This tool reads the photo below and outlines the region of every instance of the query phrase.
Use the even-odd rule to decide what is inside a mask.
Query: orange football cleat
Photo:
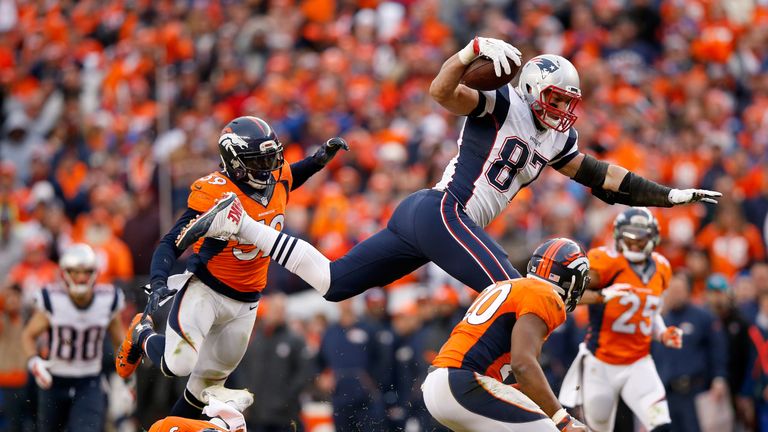
[[[142,350],[138,343],[138,338],[141,332],[148,328],[153,328],[153,321],[148,315],[142,320],[142,313],[139,313],[134,316],[126,333],[124,340],[118,350],[115,360],[116,370],[119,376],[125,379],[129,377],[134,373],[140,362],[143,356]]]

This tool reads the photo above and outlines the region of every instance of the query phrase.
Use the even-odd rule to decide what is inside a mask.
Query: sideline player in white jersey
[[[36,310],[22,332],[22,349],[29,358],[28,367],[40,389],[38,399],[38,429],[42,431],[77,431],[100,432],[104,430],[107,400],[100,381],[104,338],[107,332],[116,350],[122,340],[125,331],[118,315],[124,305],[124,297],[122,291],[110,284],[96,284],[98,262],[95,254],[89,245],[75,243],[62,254],[59,263],[61,280],[42,288],[36,295]],[[35,340],[46,331],[50,333],[50,350],[47,360],[40,358]]]
[[[534,57],[523,66],[517,87],[506,85],[494,91],[477,91],[459,83],[465,68],[477,57],[484,56],[493,60],[497,75],[510,71],[509,61],[521,64],[520,51],[501,40],[478,37],[446,61],[430,86],[430,95],[452,113],[467,117],[458,142],[458,152],[445,170],[442,180],[433,188],[416,191],[400,203],[384,229],[357,245],[341,258],[331,261],[306,242],[275,230],[248,217],[235,221],[226,220],[227,206],[218,206],[194,220],[181,233],[176,244],[182,249],[201,237],[227,237],[234,234],[258,247],[290,271],[298,275],[331,301],[340,301],[361,293],[371,287],[386,285],[432,261],[460,281],[479,292],[493,282],[521,277],[508,261],[506,252],[483,230],[511,201],[520,189],[533,182],[547,165],[591,188],[593,194],[610,203],[666,207],[698,201],[714,202],[721,193],[693,189],[681,190],[668,188],[643,178],[619,166],[606,163],[578,151],[578,132],[572,126],[577,117],[573,110],[582,98],[578,73],[572,64],[563,57],[547,54]]]

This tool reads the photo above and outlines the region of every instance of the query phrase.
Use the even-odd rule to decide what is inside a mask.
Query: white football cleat
[[[207,211],[193,219],[182,229],[175,242],[177,247],[182,250],[185,250],[199,239],[203,237],[210,237],[225,240],[238,233],[243,217],[244,210],[242,204],[235,193],[231,192],[227,192]]]
[[[203,390],[202,395],[202,401],[207,404],[211,398],[219,400],[229,404],[239,411],[242,412],[254,402],[254,395],[246,389],[231,389],[227,388],[222,385],[214,385]]]

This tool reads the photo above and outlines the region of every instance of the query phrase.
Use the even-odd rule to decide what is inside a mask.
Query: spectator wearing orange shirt
[[[718,207],[714,221],[705,227],[696,238],[696,244],[708,251],[712,264],[712,271],[722,273],[729,277],[733,277],[738,271],[747,267],[750,263],[765,259],[765,251],[760,233],[755,226],[746,222],[739,206],[734,204],[725,203]]]
[[[41,288],[57,279],[59,272],[58,265],[48,258],[49,246],[48,240],[41,235],[32,235],[24,241],[24,254],[22,261],[13,266],[8,275],[6,284],[18,286],[21,290],[24,305],[28,306],[32,306],[33,298],[34,294]]]

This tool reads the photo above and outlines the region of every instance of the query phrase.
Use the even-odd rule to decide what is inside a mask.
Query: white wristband
[[[551,418],[555,424],[557,424],[561,421],[567,416],[569,415],[565,408],[560,408]]]
[[[463,49],[458,52],[458,59],[463,65],[467,65],[478,57],[479,47],[479,42],[477,37],[476,37],[466,45]]]

